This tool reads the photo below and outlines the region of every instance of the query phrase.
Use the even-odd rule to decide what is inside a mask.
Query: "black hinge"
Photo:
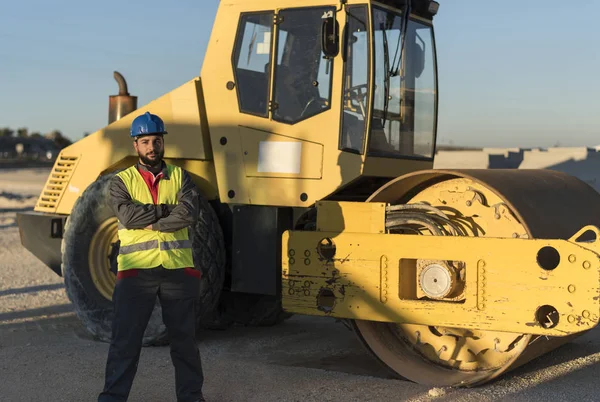
[[[277,109],[278,107],[278,103],[274,101],[269,101],[268,105],[269,111],[273,111]]]
[[[279,25],[279,24],[283,23],[284,19],[284,17],[282,15],[276,14],[274,16],[274,21],[273,21],[275,25]]]

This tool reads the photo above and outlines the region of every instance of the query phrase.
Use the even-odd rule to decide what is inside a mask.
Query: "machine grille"
[[[68,156],[60,154],[58,157],[54,165],[53,169],[39,198],[36,206],[36,210],[44,212],[55,212],[59,202],[65,191],[70,180],[76,164],[78,160],[78,156]]]

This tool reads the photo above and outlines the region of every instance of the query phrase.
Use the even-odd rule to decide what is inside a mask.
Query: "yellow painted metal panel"
[[[187,171],[203,196],[208,199],[216,199],[218,196],[218,190],[216,187],[216,176],[213,162],[211,161],[184,159],[165,159],[166,162],[175,165],[179,166]]]
[[[240,127],[240,135],[246,176],[265,177],[300,178],[317,179],[322,178],[323,150],[323,145],[285,136],[244,127]]]
[[[295,313],[377,321],[454,327],[556,336],[562,336],[590,329],[598,324],[600,312],[600,255],[591,248],[600,249],[599,243],[577,243],[573,240],[518,239],[355,233],[336,232],[286,232],[283,237],[282,284],[284,309]],[[464,299],[445,301],[419,299],[416,290],[418,286],[417,260],[462,261],[465,267]],[[545,270],[538,265],[537,256],[543,247],[551,247],[559,253],[560,261],[554,270]],[[335,247],[335,257],[331,260],[326,254],[332,250],[328,247],[321,251],[325,257],[319,255],[319,243],[325,238],[331,239]],[[556,326],[552,328],[542,327],[537,320],[548,320],[547,315]],[[555,308],[559,314],[537,309],[547,305]]]
[[[326,232],[339,231],[343,231],[347,233],[355,232],[362,233],[385,233],[385,211],[386,203],[363,203],[345,202],[341,203],[325,201],[321,201],[317,203],[318,212],[317,219],[317,231]]]
[[[77,164],[64,184],[60,198],[53,204],[46,203],[42,198],[43,194],[56,190],[51,186],[50,177],[35,210],[41,211],[68,214],[79,196],[102,172],[109,171],[124,160],[136,160],[137,156],[129,132],[132,119],[147,111],[158,115],[164,120],[168,133],[165,137],[165,159],[196,160],[208,160],[210,156],[210,140],[206,131],[206,123],[203,115],[202,90],[200,79],[193,79],[135,111],[63,149],[53,169],[58,169],[61,158],[77,158]],[[209,177],[212,182],[212,187],[216,188],[215,176],[213,172]]]

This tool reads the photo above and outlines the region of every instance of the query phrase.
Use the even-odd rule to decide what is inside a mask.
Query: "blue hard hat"
[[[136,137],[142,135],[157,135],[168,134],[165,130],[164,124],[161,118],[156,115],[147,112],[139,116],[134,119],[131,125],[130,134],[131,137]]]

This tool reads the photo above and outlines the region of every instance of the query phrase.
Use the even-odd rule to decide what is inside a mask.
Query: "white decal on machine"
[[[301,155],[302,143],[296,141],[292,142],[274,141],[263,141],[259,143],[257,171],[261,173],[280,173],[299,174],[301,166]]]

